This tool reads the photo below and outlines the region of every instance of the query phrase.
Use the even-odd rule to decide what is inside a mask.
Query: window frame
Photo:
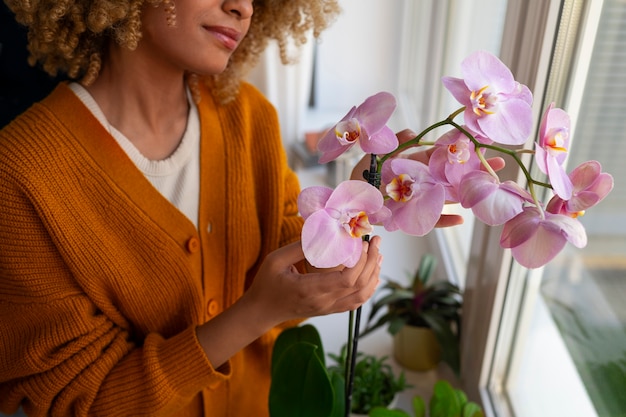
[[[514,263],[509,253],[499,248],[499,238],[501,229],[475,224],[470,261],[472,269],[468,270],[464,309],[462,367],[464,386],[469,395],[480,399],[488,416],[506,417],[515,415],[507,396],[506,388],[508,380],[514,376],[518,368],[514,348],[525,336],[539,293],[543,269],[528,270]],[[535,103],[533,107],[535,123],[533,131],[537,131],[540,117],[548,103],[555,102],[557,106],[567,109],[572,119],[571,133],[573,137],[592,51],[603,3],[582,0],[540,1],[509,0],[506,25],[500,57],[509,67],[519,81],[527,85],[533,91]],[[516,177],[514,166],[511,172],[502,174]],[[518,172],[517,181],[522,180]]]

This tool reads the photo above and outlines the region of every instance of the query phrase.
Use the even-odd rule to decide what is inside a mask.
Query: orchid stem
[[[418,134],[417,133],[416,137],[404,143],[399,145],[395,150],[381,157],[379,161],[378,168],[379,173],[382,165],[387,159],[391,157],[397,153],[402,151],[412,146],[418,145],[423,137],[431,131],[437,128],[454,123],[453,120],[461,113],[465,110],[465,107],[462,107],[457,110],[451,114],[445,119],[431,125],[426,128]]]
[[[351,310],[349,313],[348,338],[348,342],[347,346],[345,364],[345,417],[349,417],[350,415],[352,395],[353,379],[353,374],[352,361],[353,353],[352,349],[354,341],[354,321],[355,311]]]
[[[362,307],[359,306],[356,310],[350,311],[349,337],[346,361],[346,384],[345,417],[349,417],[351,414],[351,410],[352,396],[354,384],[354,373],[356,364],[358,345],[358,339]]]
[[[550,184],[538,181],[533,178],[523,162],[521,160],[519,156],[522,153],[533,153],[533,151],[527,150],[514,150],[503,148],[499,146],[486,144],[477,141],[472,134],[461,126],[450,120],[450,124],[464,134],[468,139],[474,143],[476,152],[481,162],[485,167],[494,177],[499,178],[492,169],[480,152],[480,148],[490,149],[508,155],[513,158],[522,171],[527,181],[529,191],[537,207],[542,211],[541,205],[536,195],[534,185],[536,185],[548,188],[553,188]]]
[[[351,310],[349,316],[349,330],[347,351],[346,358],[346,375],[345,410],[345,417],[349,417],[351,412],[351,406],[354,381],[354,375],[356,364],[357,355],[360,324],[362,307],[360,306],[355,310]],[[368,183],[379,189],[381,180],[378,166],[379,162],[376,154],[371,154],[369,171],[364,174]],[[364,235],[363,240],[369,242],[369,235]]]

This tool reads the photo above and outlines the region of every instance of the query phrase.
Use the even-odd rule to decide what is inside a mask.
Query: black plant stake
[[[351,405],[354,382],[354,374],[356,363],[361,314],[362,309],[360,305],[355,311],[350,311],[350,324],[354,321],[354,327],[351,325],[349,327],[349,336],[346,363],[346,388],[345,411],[345,417],[349,417],[351,412]],[[378,189],[380,187],[381,179],[377,164],[377,158],[375,154],[371,154],[370,165],[369,170],[364,170],[363,175],[367,182]],[[362,240],[369,242],[369,235],[365,235]]]

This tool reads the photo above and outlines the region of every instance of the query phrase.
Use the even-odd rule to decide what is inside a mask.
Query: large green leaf
[[[422,316],[424,320],[433,331],[441,347],[442,360],[448,364],[454,372],[458,375],[460,371],[460,350],[458,336],[453,333],[449,321],[441,317],[435,312],[425,312]]]
[[[335,399],[332,412],[331,417],[345,417],[345,380],[343,376],[338,372],[331,372],[330,375],[331,383],[333,387],[334,395]]]
[[[372,304],[372,308],[369,315],[368,322],[378,313],[380,309],[386,306],[391,305],[400,301],[406,301],[404,300],[412,301],[414,296],[412,292],[406,289],[401,288],[397,288],[385,296],[377,300]]]
[[[401,329],[403,327],[407,324],[407,318],[403,317],[392,317],[389,322],[388,331],[391,335],[394,335],[398,333]]]
[[[388,312],[382,316],[377,320],[375,324],[369,326],[360,333],[361,338],[362,337],[372,332],[385,324],[389,323],[389,332],[393,334],[397,333],[402,326],[408,322],[409,318],[405,315],[399,316],[394,312]]]
[[[440,380],[435,383],[432,397],[430,401],[430,417],[460,417],[461,415],[462,404],[460,403],[459,398],[454,388],[445,380]]]
[[[270,388],[269,403],[270,417],[330,417],[334,404],[334,397],[333,388],[325,366],[318,356],[318,347],[310,343],[304,342],[298,342],[286,348],[276,362]]]
[[[430,254],[424,254],[421,259],[419,264],[418,269],[414,278],[414,286],[413,284],[414,290],[419,280],[422,284],[426,285],[428,282],[437,265],[437,260],[434,255]]]
[[[415,416],[416,417],[425,417],[426,415],[426,404],[425,400],[421,397],[419,396],[415,396],[412,401],[412,405]]]
[[[484,417],[484,413],[481,407],[476,403],[472,402],[469,402],[464,405],[463,410],[462,417]]]
[[[410,417],[409,414],[401,410],[392,410],[382,407],[375,407],[369,412],[369,417]]]
[[[302,326],[285,329],[278,337],[275,343],[272,354],[272,377],[275,372],[275,367],[279,359],[287,349],[299,342],[304,342],[309,343],[317,347],[316,354],[324,365],[325,363],[325,354],[319,333],[315,327],[311,324],[302,325]]]

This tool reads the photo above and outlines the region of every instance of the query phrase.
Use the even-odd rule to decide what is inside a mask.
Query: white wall
[[[315,97],[317,109],[333,110],[337,109],[345,113],[350,107],[361,102],[369,96],[383,90],[395,93],[397,89],[398,69],[402,31],[402,1],[394,0],[340,0],[343,11],[333,26],[324,33],[317,47],[317,59],[315,72],[317,91]]]

